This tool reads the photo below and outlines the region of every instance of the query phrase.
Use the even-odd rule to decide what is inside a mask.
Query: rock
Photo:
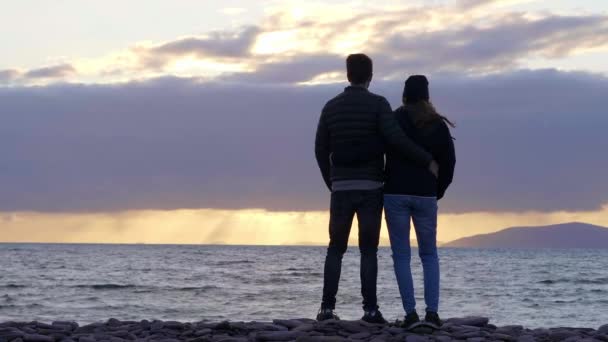
[[[408,342],[428,342],[430,341],[429,338],[422,336],[414,335],[410,335],[406,337],[405,341]]]
[[[309,323],[306,323],[294,328],[293,331],[297,331],[306,332],[314,330],[314,326],[313,325]]]
[[[509,325],[507,326],[499,327],[493,332],[497,333],[511,335],[511,336],[518,335],[523,331],[523,326],[519,325]]]
[[[377,337],[376,337],[370,340],[370,342],[387,342],[388,338],[384,336],[379,336]]]
[[[103,326],[103,323],[92,323],[94,324],[85,325],[80,327],[73,331],[75,332],[72,333],[80,334],[84,333],[85,334],[93,333],[94,332],[99,328]]]
[[[493,333],[489,336],[492,340],[509,341],[515,341],[518,339],[510,335],[499,333]]]
[[[537,340],[531,335],[522,335],[516,340],[519,342],[534,342]]]
[[[288,341],[296,339],[303,333],[295,331],[273,331],[271,332],[261,332],[256,334],[256,340],[261,341]]]
[[[209,338],[207,337],[198,337],[196,338],[186,340],[189,342],[208,342],[209,340]]]
[[[473,338],[469,338],[468,337],[467,342],[483,342],[487,340],[483,337],[475,337]]]
[[[297,320],[282,320],[276,319],[278,320],[273,320],[273,324],[283,326],[289,329],[293,329],[303,324],[301,321]]]
[[[606,334],[596,333],[593,337],[597,340],[605,342],[608,342],[608,334]]]
[[[551,331],[549,334],[548,338],[553,341],[562,341],[568,339],[568,338],[578,336],[578,334],[572,331],[564,329],[556,329],[558,330]]]
[[[301,337],[297,339],[296,338],[296,342],[346,342],[349,340],[347,339],[342,337],[334,336],[308,336],[304,337]]]
[[[432,328],[427,326],[421,325],[411,330],[411,332],[415,333],[416,334],[421,334],[423,335],[428,334],[432,334],[435,330]]]
[[[119,321],[120,320],[114,318],[110,318],[107,322],[106,324],[109,326],[119,326],[123,324]]]
[[[448,322],[452,323],[456,325],[466,325],[471,326],[482,327],[488,324],[490,318],[482,317],[471,316],[469,317],[448,319],[446,322]]]
[[[482,337],[481,332],[479,331],[469,331],[467,332],[457,332],[452,335],[454,338],[458,339],[467,340],[470,338],[475,338]]]
[[[153,332],[157,332],[162,330],[164,326],[164,323],[161,321],[153,321],[150,326],[150,331]]]
[[[243,337],[228,337],[215,341],[218,342],[247,342],[248,340],[247,338]],[[165,342],[164,340],[163,342]]]
[[[194,332],[194,335],[198,337],[208,335],[212,333],[212,330],[207,328],[203,329],[197,330]]]
[[[397,335],[403,333],[407,332],[406,331],[405,329],[397,327],[390,327],[384,330],[393,335]]]
[[[184,324],[180,322],[174,321],[165,321],[167,322],[163,322],[163,328],[171,329],[176,330],[183,330],[184,328]]]
[[[372,335],[368,332],[359,332],[361,333],[357,333],[349,335],[348,336],[349,339],[365,339],[371,336]]]
[[[54,340],[52,337],[38,334],[26,334],[22,337],[25,342],[54,342]]]
[[[545,337],[549,335],[550,334],[550,330],[542,328],[540,328],[532,330],[532,334],[536,337]]]
[[[288,329],[284,326],[267,323],[255,322],[253,322],[248,325],[248,329],[259,331],[287,331]]]
[[[453,340],[452,338],[448,336],[441,335],[439,336],[434,336],[435,341],[442,342],[449,342]]]
[[[361,324],[361,321],[336,321],[336,325],[340,328],[348,332],[352,333],[369,332],[370,328],[365,326]]]
[[[149,330],[151,326],[151,323],[147,320],[142,320],[140,323],[140,327],[144,330]]]
[[[22,333],[18,333],[20,334],[0,334],[0,341],[10,341],[18,339],[20,339],[25,335]]]
[[[597,331],[598,333],[603,334],[608,334],[608,324],[606,324],[601,326],[597,329]]]

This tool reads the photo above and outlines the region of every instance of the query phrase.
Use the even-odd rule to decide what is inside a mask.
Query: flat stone
[[[212,329],[205,328],[205,329],[196,330],[194,333],[194,335],[198,337],[199,336],[203,336],[208,335],[212,333]]]
[[[597,340],[605,342],[608,342],[608,334],[604,334],[596,333],[593,337]]]
[[[207,337],[198,337],[196,338],[186,340],[189,342],[208,342],[209,340],[209,338]]]
[[[253,322],[248,325],[247,326],[248,329],[259,331],[286,331],[289,329],[283,326],[274,324],[257,322]]]
[[[123,324],[118,320],[119,319],[114,318],[110,318],[107,322],[106,324],[109,326],[119,326]]]
[[[474,338],[483,337],[480,332],[481,331],[469,331],[471,332],[455,333],[452,335],[454,338],[466,340],[470,338]]]
[[[457,318],[452,318],[446,321],[457,325],[466,325],[471,326],[482,327],[488,324],[489,320],[489,318],[485,317],[469,316],[471,317]]]
[[[414,335],[410,335],[406,337],[405,341],[408,342],[429,342],[430,340],[429,338],[422,336]]]
[[[388,340],[388,338],[384,336],[380,336],[376,337],[370,340],[370,342],[387,342]]]
[[[451,337],[443,335],[438,335],[440,336],[435,336],[433,337],[435,341],[442,342],[449,342],[453,340]]]
[[[303,324],[294,328],[293,331],[297,331],[306,332],[314,330],[314,328],[313,324],[308,323],[304,323],[306,324]]]
[[[359,321],[337,321],[337,325],[342,329],[346,330],[347,332],[354,333],[365,332],[369,332],[370,328],[365,326]]]
[[[507,325],[509,326],[498,327],[495,331],[495,333],[498,333],[510,335],[519,335],[523,330],[523,326],[519,325]]]
[[[515,341],[518,339],[510,335],[499,333],[493,333],[489,336],[492,340],[509,341]]]
[[[243,337],[225,337],[227,338],[223,338],[216,341],[214,340],[216,342],[247,342],[248,340],[247,338]],[[179,341],[178,339],[177,341]],[[165,342],[164,340],[163,342]]]
[[[184,328],[184,324],[180,322],[174,321],[165,321],[167,322],[163,322],[163,327],[169,329],[179,330],[183,330]]]
[[[548,337],[550,340],[555,341],[562,341],[567,339],[571,337],[576,337],[579,335],[578,334],[572,331],[567,330],[563,329],[560,329],[555,331],[551,331]]]
[[[261,341],[288,341],[296,339],[303,333],[295,331],[273,331],[271,332],[262,332],[256,334],[256,340]]]
[[[568,338],[562,341],[565,342],[575,342],[582,341],[585,339],[579,336],[573,336]]]
[[[334,336],[307,336],[305,337],[300,337],[296,339],[296,342],[345,342],[349,340],[347,339],[342,337]]]
[[[361,333],[357,333],[349,335],[348,336],[349,339],[365,339],[371,336],[371,334],[367,332],[359,332]]]
[[[24,336],[24,333],[19,331],[14,331],[16,332],[8,332],[0,333],[0,339],[4,340],[9,341],[20,338]]]
[[[103,326],[103,323],[92,323],[94,324],[85,325],[77,328],[74,332],[75,333],[90,333],[94,332],[99,328]]]
[[[283,326],[289,329],[293,329],[303,324],[301,321],[297,320],[287,320],[275,319],[277,320],[273,320],[273,324]]]
[[[52,337],[38,334],[26,334],[21,338],[26,342],[54,342],[54,340]]]

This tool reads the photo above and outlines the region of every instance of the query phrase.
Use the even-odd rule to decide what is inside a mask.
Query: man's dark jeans
[[[381,216],[383,205],[383,192],[381,188],[376,190],[360,190],[338,191],[332,193],[331,198],[329,231],[330,241],[325,262],[322,308],[335,309],[336,299],[341,271],[342,258],[347,249],[348,241],[354,215],[357,215],[359,226],[359,247],[361,255],[360,276],[364,310],[373,310],[378,308],[376,293],[377,271],[377,254],[381,224]]]

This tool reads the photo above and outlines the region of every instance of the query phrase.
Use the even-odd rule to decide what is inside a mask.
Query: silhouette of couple
[[[359,248],[361,256],[360,267],[361,288],[364,314],[362,320],[372,323],[387,323],[379,310],[376,294],[377,270],[377,256],[383,207],[388,228],[396,277],[406,315],[402,326],[410,330],[421,323],[417,313],[410,264],[410,219],[413,220],[424,276],[424,296],[426,307],[425,324],[438,327],[442,324],[438,315],[439,303],[439,264],[436,243],[438,200],[442,198],[452,180],[455,163],[454,144],[448,127],[454,125],[436,111],[430,100],[427,77],[420,75],[410,76],[405,83],[402,106],[393,112],[386,98],[368,91],[373,75],[372,59],[363,54],[352,54],[346,59],[347,75],[350,86],[327,103],[322,110],[316,134],[315,149],[316,158],[324,180],[331,193],[329,232],[330,239],[324,266],[323,297],[317,320],[340,319],[334,312],[343,256],[346,250],[354,215],[357,214]]]

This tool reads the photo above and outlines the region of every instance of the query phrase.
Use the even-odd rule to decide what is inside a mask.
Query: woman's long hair
[[[412,115],[412,119],[416,127],[420,128],[439,120],[443,120],[446,124],[455,129],[455,124],[446,117],[439,113],[438,113],[433,104],[429,101],[421,99],[413,103],[407,101],[405,97],[403,101],[405,108],[413,111],[416,115]]]

